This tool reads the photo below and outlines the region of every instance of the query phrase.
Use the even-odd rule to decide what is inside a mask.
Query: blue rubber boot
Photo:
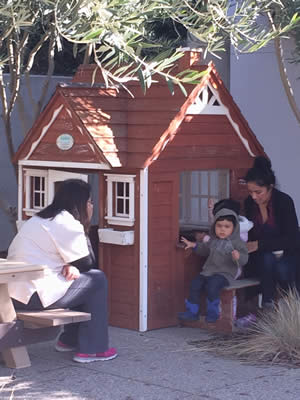
[[[214,323],[215,322],[219,319],[220,313],[220,299],[218,299],[211,301],[207,299],[207,307],[206,322],[210,323]]]
[[[199,319],[198,317],[199,311],[199,306],[200,305],[191,303],[186,299],[185,302],[186,306],[186,310],[187,311],[178,313],[178,317],[180,320],[191,321],[195,321]]]

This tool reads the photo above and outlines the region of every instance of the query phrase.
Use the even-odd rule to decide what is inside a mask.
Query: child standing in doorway
[[[223,288],[227,286],[238,277],[240,269],[248,262],[248,251],[245,243],[240,237],[240,229],[238,215],[232,210],[225,208],[221,208],[216,214],[210,232],[210,239],[206,242],[192,242],[183,237],[180,240],[186,245],[185,249],[193,248],[196,253],[202,256],[208,256],[202,271],[191,283],[189,296],[186,300],[186,311],[178,314],[178,318],[182,320],[197,320],[200,310],[200,295],[204,290],[207,295],[206,322],[216,322],[219,317],[220,299],[220,293]]]

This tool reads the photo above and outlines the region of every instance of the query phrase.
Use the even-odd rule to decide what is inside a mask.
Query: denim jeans
[[[87,272],[81,273],[78,279],[73,282],[64,296],[46,309],[64,308],[68,308],[73,310],[91,313],[91,320],[77,323],[69,324],[64,326],[64,331],[59,339],[65,344],[76,347],[78,352],[87,354],[102,352],[108,350],[108,337],[107,302],[107,281],[105,275],[102,271],[93,269]],[[42,310],[44,309],[36,292],[26,305],[15,300],[13,302],[16,309],[29,310]]]
[[[229,285],[228,280],[224,276],[219,274],[215,274],[211,276],[205,276],[200,273],[197,277],[192,280],[190,287],[190,293],[188,299],[190,303],[195,304],[200,304],[200,295],[204,290],[206,293],[209,301],[213,301],[220,298],[220,293],[223,288]]]
[[[250,275],[259,278],[261,283],[260,287],[262,295],[262,303],[271,302],[274,298],[277,286],[286,291],[294,285],[296,272],[297,261],[295,255],[287,255],[283,254],[279,259],[271,252],[259,252],[251,254],[249,269],[245,275],[249,277]]]

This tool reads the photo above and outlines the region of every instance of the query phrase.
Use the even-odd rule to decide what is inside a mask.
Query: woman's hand
[[[185,245],[186,246],[185,249],[186,250],[189,248],[195,248],[197,244],[194,242],[192,242],[183,237],[181,237],[181,243],[182,241]]]
[[[232,254],[232,258],[234,261],[238,261],[240,257],[240,252],[237,250],[233,250],[231,254]]]
[[[258,250],[258,241],[251,241],[253,242],[248,242],[246,243],[248,250],[249,254],[250,253],[254,252]]]
[[[69,281],[74,280],[79,278],[80,274],[80,272],[76,267],[66,264],[68,265],[64,265],[62,269],[62,274],[68,282]]]

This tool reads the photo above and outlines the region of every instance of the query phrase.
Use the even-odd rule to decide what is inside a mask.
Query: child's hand
[[[212,198],[208,198],[207,205],[209,209],[213,209],[215,202],[216,201]]]
[[[240,257],[240,252],[237,250],[233,250],[231,254],[232,254],[232,257],[234,261],[238,261]]]
[[[195,248],[197,244],[194,242],[192,242],[183,237],[181,237],[181,243],[182,241],[185,245],[186,246],[185,249],[186,250],[189,248]]]

